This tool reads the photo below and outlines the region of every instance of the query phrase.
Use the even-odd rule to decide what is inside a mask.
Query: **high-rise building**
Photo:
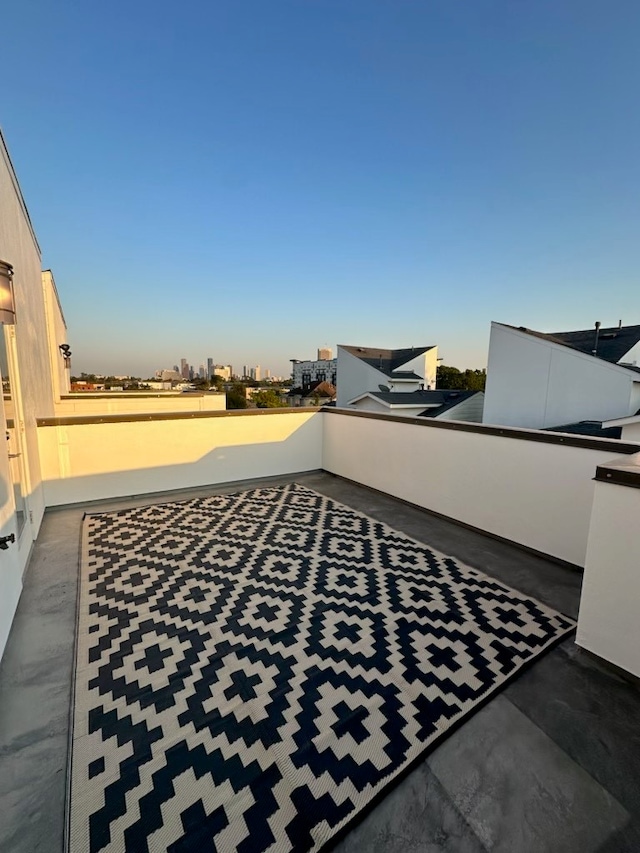
[[[260,365],[256,365],[253,369],[254,373],[252,378],[256,380],[256,381],[260,381],[261,379],[261,369]]]
[[[317,360],[319,361],[323,360],[330,361],[332,360],[332,349],[328,347],[321,347],[323,348],[318,348],[317,353]]]
[[[179,381],[182,377],[179,371],[175,365],[173,370],[167,369],[161,369],[155,372],[155,376],[157,380],[164,381]]]
[[[186,358],[181,358],[180,365],[180,373],[183,379],[188,380],[189,378],[189,366]]]
[[[213,373],[217,376],[221,377],[226,381],[230,380],[232,376],[231,367],[230,365],[214,365],[213,369]]]
[[[296,359],[292,359],[292,382],[294,387],[299,388],[307,388],[314,383],[326,381],[335,386],[337,375],[337,359],[309,361],[301,361]]]
[[[214,372],[214,363],[213,358],[209,357],[207,360],[207,378],[210,380]]]
[[[202,379],[206,378],[205,377],[205,367],[202,363],[199,367],[199,372],[198,370],[199,376]]]

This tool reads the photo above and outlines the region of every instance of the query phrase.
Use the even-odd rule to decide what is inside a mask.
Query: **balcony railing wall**
[[[615,440],[565,439],[531,430],[504,429],[475,425],[370,415],[335,409],[325,415],[323,438],[323,469],[477,528],[578,566],[584,566],[594,489],[593,478],[597,467],[623,452],[632,452],[634,448]]]
[[[636,612],[640,589],[636,535],[640,502],[640,455],[636,444],[497,427],[384,416],[341,410],[294,409],[244,412],[204,412],[45,419],[39,422],[38,435],[45,501],[48,506],[175,490],[322,469],[576,566],[587,566],[578,637],[579,644],[632,673],[640,676],[640,630]]]
[[[49,419],[40,421],[38,431],[42,474],[46,505],[50,506],[179,489],[320,469],[322,465],[322,416],[316,409],[292,410],[253,410],[249,413],[213,412]]]

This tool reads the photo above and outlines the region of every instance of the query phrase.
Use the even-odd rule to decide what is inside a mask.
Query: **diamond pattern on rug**
[[[67,845],[69,852],[199,853],[207,851],[250,853],[318,850],[352,822],[394,780],[455,724],[526,664],[575,627],[573,621],[469,567],[301,485],[289,485],[86,516],[83,534]]]

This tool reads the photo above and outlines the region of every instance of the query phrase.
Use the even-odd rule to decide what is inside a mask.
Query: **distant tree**
[[[486,370],[472,369],[467,369],[463,371],[451,366],[441,365],[437,369],[437,388],[443,390],[459,390],[484,391],[486,380]]]
[[[82,372],[79,377],[77,376],[71,376],[70,379],[72,383],[82,382],[95,383],[97,379],[95,374],[89,374]]]
[[[244,409],[248,407],[244,385],[235,382],[227,392],[226,399],[226,403],[227,409]]]
[[[286,403],[274,390],[262,390],[253,395],[252,399],[257,408],[271,408],[286,407]]]
[[[444,390],[464,390],[464,376],[459,369],[442,364],[437,367],[437,388]]]
[[[221,376],[215,374],[211,376],[210,385],[211,390],[218,391],[222,391],[224,387],[225,379]]]
[[[208,390],[210,386],[210,382],[206,378],[198,377],[194,379],[192,384],[199,390],[203,391]]]
[[[484,391],[486,384],[486,369],[474,369],[476,370],[466,369],[465,373],[466,389],[473,391]]]

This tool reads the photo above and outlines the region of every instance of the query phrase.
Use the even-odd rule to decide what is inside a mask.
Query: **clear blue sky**
[[[197,364],[208,356],[235,365],[259,363],[277,372],[289,371],[288,359],[313,357],[318,345],[342,343],[387,346],[438,344],[445,362],[462,368],[485,366],[491,319],[548,331],[640,321],[640,2],[636,0],[272,0],[109,0],[19,0],[3,7],[0,119],[42,248],[44,266],[53,268],[67,317],[76,371],[147,373],[185,357]]]

